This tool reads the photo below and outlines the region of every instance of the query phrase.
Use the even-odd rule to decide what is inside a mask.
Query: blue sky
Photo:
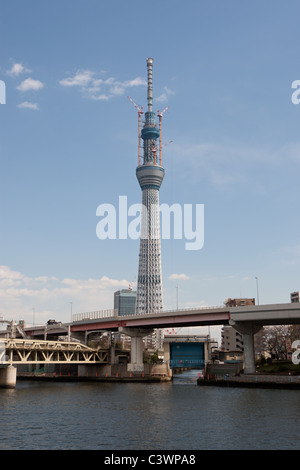
[[[170,106],[163,119],[163,142],[174,141],[164,149],[165,178],[160,193],[160,203],[205,204],[205,244],[200,251],[186,251],[185,240],[162,240],[162,253],[164,307],[176,308],[176,285],[178,289],[179,306],[222,305],[227,297],[257,297],[255,276],[258,280],[260,303],[289,302],[290,291],[300,290],[300,246],[299,193],[300,141],[299,137],[300,107],[292,103],[292,81],[300,79],[299,52],[299,1],[263,1],[159,1],[47,0],[2,0],[0,23],[0,79],[6,83],[6,105],[0,105],[0,211],[1,223],[0,314],[7,318],[23,318],[31,323],[34,312],[36,324],[53,317],[68,322],[72,303],[73,313],[113,308],[113,291],[125,287],[137,277],[139,240],[98,240],[96,209],[102,203],[118,204],[119,195],[126,195],[130,204],[141,202],[141,193],[135,174],[137,163],[137,113],[127,95],[146,108],[146,57],[153,57],[154,111]]]

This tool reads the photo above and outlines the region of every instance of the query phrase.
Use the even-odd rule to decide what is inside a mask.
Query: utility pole
[[[259,294],[258,281],[258,277],[255,277],[256,281],[257,293],[257,305],[259,305]]]

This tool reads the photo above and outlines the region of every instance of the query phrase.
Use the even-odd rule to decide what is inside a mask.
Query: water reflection
[[[199,375],[200,371],[199,369],[192,369],[188,370],[185,370],[181,372],[173,374],[173,384],[176,385],[190,384],[191,385],[197,385],[197,379]]]
[[[146,449],[150,450],[169,449],[179,450],[190,449],[294,449],[300,447],[299,390],[266,390],[201,387],[196,385],[198,371],[187,371],[174,377],[173,383],[152,384],[134,383],[121,384],[103,383],[63,383],[59,384],[30,382],[18,382],[16,390],[0,390],[0,406],[1,420],[5,429],[0,435],[0,449]]]

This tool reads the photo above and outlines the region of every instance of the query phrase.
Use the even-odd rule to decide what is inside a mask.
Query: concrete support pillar
[[[7,367],[0,368],[0,388],[15,388],[16,384],[16,376],[17,370],[15,367],[11,366],[7,366]]]
[[[131,337],[131,361],[128,365],[127,370],[130,372],[144,372],[143,355],[143,337],[147,336],[153,333],[153,329],[141,328],[126,328],[120,327],[119,332]]]
[[[116,363],[115,346],[110,346],[109,351],[109,362],[110,364],[114,364]]]
[[[243,335],[244,351],[244,374],[255,374],[255,361],[254,340],[254,336],[262,327],[252,322],[236,322],[230,319],[229,324],[234,328]]]
[[[134,364],[143,364],[143,337],[139,336],[132,336],[131,339],[131,363]]]

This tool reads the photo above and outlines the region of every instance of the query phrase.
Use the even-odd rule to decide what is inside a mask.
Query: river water
[[[75,449],[80,450],[191,450],[214,449],[300,449],[300,390],[281,390],[204,387],[196,385],[197,371],[190,371],[176,377],[172,383],[61,383],[18,381],[15,390],[0,389],[0,412],[1,420],[0,449],[51,450]]]

